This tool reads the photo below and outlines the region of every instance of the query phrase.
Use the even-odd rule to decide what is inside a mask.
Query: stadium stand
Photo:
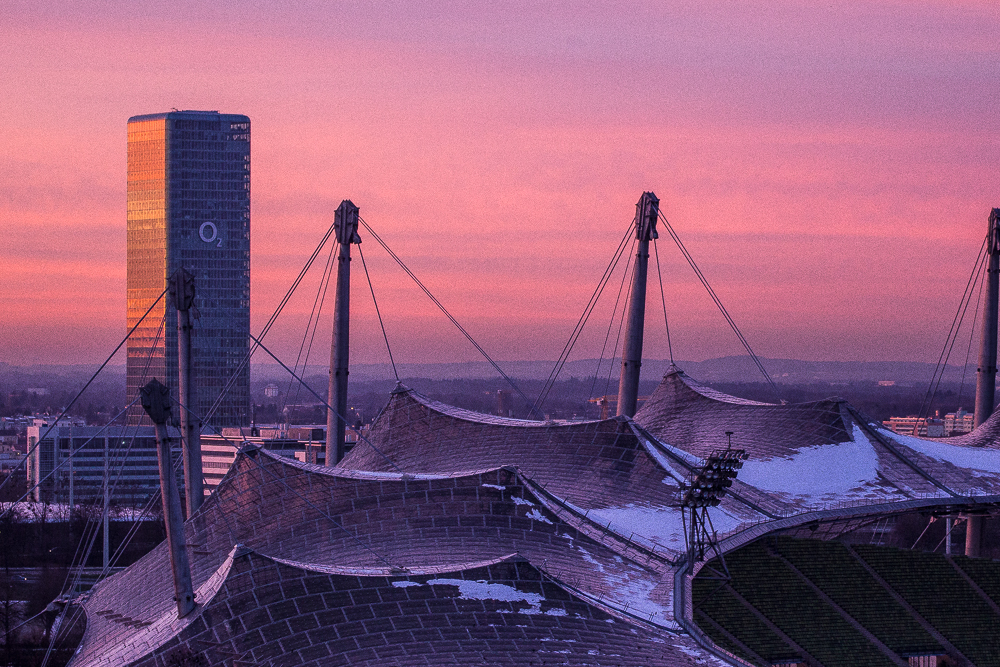
[[[751,663],[780,664],[791,659],[825,666],[923,664],[922,657],[947,656],[953,664],[1000,665],[1000,618],[956,570],[949,558],[943,555],[875,546],[771,536],[724,555],[732,580],[714,593],[720,583],[709,576],[696,578],[693,587],[696,618],[702,630],[721,647]],[[955,564],[995,589],[1000,578],[1000,563],[959,558]],[[823,597],[810,590],[810,583],[823,592]],[[715,571],[722,567],[717,560],[711,563]],[[888,653],[877,646],[879,642],[889,649]],[[765,626],[770,622],[781,634]],[[870,633],[877,642],[865,638]],[[877,573],[874,577],[865,566]]]

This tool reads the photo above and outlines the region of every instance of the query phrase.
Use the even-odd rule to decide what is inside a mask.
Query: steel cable
[[[396,381],[399,383],[400,379],[389,343],[384,325],[377,302],[369,272],[359,243],[358,250],[369,287],[373,302],[385,343]]]
[[[305,356],[302,372],[305,376],[311,350],[319,322],[330,280],[333,274],[332,270],[334,253],[337,247],[337,243],[331,243],[329,255],[317,288],[317,293],[303,334],[303,338],[293,368],[298,369],[298,365],[305,347],[307,337],[310,341]],[[288,402],[288,398],[291,392],[293,378],[290,377],[279,414],[283,411]],[[296,393],[294,401],[298,401],[298,387]],[[313,335],[310,336],[310,329]]]
[[[290,299],[330,237],[334,231],[335,227],[332,223],[308,259],[291,286],[277,306],[257,338],[250,335],[252,342],[265,337]],[[220,406],[225,396],[235,383],[240,374],[249,362],[256,350],[259,343],[252,345],[223,388],[205,417],[206,420],[211,420]]]
[[[666,333],[668,345],[668,349],[671,365],[674,365],[674,358],[673,353],[667,313],[662,275],[658,253],[658,247],[656,243],[656,239],[653,239],[654,253],[655,253],[661,297],[661,301],[663,309]]]
[[[595,372],[590,393],[593,399],[597,382],[600,376],[600,372],[606,350],[607,343],[610,339],[610,334],[614,324],[623,292],[626,279],[629,274],[629,268],[631,265],[632,254],[630,250],[625,266],[620,285],[608,324],[608,326]],[[609,361],[609,380],[605,388],[604,396],[607,396],[608,387],[610,386],[610,374],[613,369],[614,356],[614,351]],[[624,248],[618,257],[624,256]],[[616,340],[615,350],[617,350],[617,338]]]
[[[920,417],[926,416],[925,409],[929,411],[942,376],[953,347],[966,312],[983,268],[988,258],[986,247],[989,236],[987,233],[983,241],[951,325],[928,387],[918,413]]]
[[[534,409],[533,404],[518,386],[500,367],[469,333],[451,314],[445,307],[394,252],[389,247],[368,224],[368,223],[359,216],[359,221],[371,235],[425,294],[466,338],[483,356],[490,364],[521,397],[529,408],[531,412],[538,416],[538,412]]]
[[[730,315],[687,249],[663,213],[658,211],[659,218],[663,223],[671,237],[698,278],[747,352],[753,362],[770,386],[779,403],[781,402],[780,393],[776,385],[770,376],[733,319]]]
[[[17,471],[26,463],[42,441],[48,437],[52,430],[58,426],[60,421],[64,418],[70,409],[127,341],[134,332],[168,291],[165,289],[149,307],[101,365],[62,411],[51,426],[49,426],[45,432],[32,447],[28,449],[25,456],[18,465],[11,469],[10,473]],[[0,485],[0,492],[15,475],[9,473]],[[4,514],[0,514],[1,519]]]
[[[627,244],[627,240],[635,224],[634,217],[600,279],[557,360],[555,365],[538,396],[535,402],[535,407],[539,410],[553,387],[557,378],[582,332],[616,266]]]

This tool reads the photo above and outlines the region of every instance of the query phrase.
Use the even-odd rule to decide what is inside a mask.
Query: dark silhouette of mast
[[[361,240],[357,233],[359,221],[359,209],[349,200],[343,200],[335,213],[335,232],[339,246],[335,309],[329,378],[328,402],[332,409],[328,409],[326,445],[326,466],[336,465],[345,455],[345,442],[349,364],[350,302],[350,244],[360,244]]]
[[[201,425],[197,416],[190,411],[196,408],[196,384],[193,379],[192,329],[191,312],[195,295],[194,277],[183,268],[179,268],[171,277],[169,285],[169,293],[177,311],[178,355],[179,383],[178,399],[181,407],[179,418],[181,432],[187,515],[188,519],[199,509],[204,499],[203,480],[203,469],[200,436]]]
[[[997,371],[998,307],[998,294],[1000,294],[1000,235],[998,235],[998,224],[1000,224],[1000,209],[994,208],[990,214],[987,243],[988,261],[986,281],[986,291],[983,309],[981,348],[977,376],[976,398],[974,416],[974,427],[977,427],[988,419],[994,410],[995,402],[995,387]]]
[[[995,408],[995,389],[997,369],[998,315],[998,296],[1000,296],[1000,227],[1000,209],[993,208],[989,217],[987,243],[987,274],[985,284],[986,290],[983,309],[981,346],[977,376],[976,396],[974,415],[974,427],[978,427],[990,417]],[[969,557],[979,557],[982,541],[982,515],[971,514],[967,516],[966,547],[965,555]]]
[[[173,470],[170,443],[167,433],[166,423],[171,414],[169,389],[154,378],[140,390],[142,405],[155,427],[162,504],[171,564],[173,574],[178,618],[183,618],[195,608],[191,572],[184,539],[184,530],[179,495]]]
[[[626,329],[625,346],[623,350],[618,400],[617,415],[631,417],[636,413],[643,343],[647,274],[650,240],[657,238],[656,226],[658,215],[659,199],[651,192],[644,192],[636,206],[636,237],[638,241],[633,273],[631,298]]]

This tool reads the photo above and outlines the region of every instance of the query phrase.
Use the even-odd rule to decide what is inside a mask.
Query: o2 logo
[[[212,222],[203,222],[199,229],[199,235],[201,240],[206,243],[212,243],[217,241],[217,247],[221,248],[223,241],[219,235],[217,226]]]

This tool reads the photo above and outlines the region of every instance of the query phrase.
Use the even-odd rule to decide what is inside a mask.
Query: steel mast
[[[161,491],[161,497],[171,565],[173,575],[178,618],[183,618],[195,608],[195,604],[190,567],[187,555],[179,495],[173,470],[170,442],[167,432],[167,421],[171,415],[169,389],[154,378],[140,390],[142,405],[155,427]]]
[[[359,209],[349,200],[343,200],[336,212],[334,225],[339,249],[333,336],[332,340],[328,392],[328,401],[332,410],[328,408],[326,444],[326,466],[336,465],[345,455],[345,441],[349,366],[350,300],[350,245],[362,243],[358,235]]]
[[[1000,295],[1000,234],[997,229],[1000,222],[1000,209],[994,208],[991,212],[988,225],[987,250],[989,255],[986,282],[986,290],[983,309],[982,334],[978,369],[974,418],[974,427],[977,427],[988,419],[994,410],[995,402],[995,387],[997,371],[998,307],[998,295]]]
[[[185,268],[179,268],[171,277],[169,284],[169,295],[177,310],[177,327],[179,383],[178,399],[181,406],[179,420],[181,431],[187,517],[192,516],[200,507],[204,500],[202,455],[200,441],[201,422],[192,411],[197,409],[195,383],[193,379],[193,362],[191,309],[194,303],[195,291],[194,277]]]
[[[659,201],[653,192],[644,192],[636,206],[636,237],[638,241],[633,273],[631,298],[626,329],[625,346],[623,350],[618,400],[617,415],[630,417],[634,416],[637,408],[638,392],[642,356],[649,244],[650,240],[657,238],[656,226],[659,210]]]
[[[981,347],[977,372],[977,379],[974,415],[974,427],[978,427],[990,417],[995,408],[995,389],[997,369],[998,317],[998,296],[1000,296],[1000,227],[1000,209],[993,208],[989,217],[987,239],[987,249],[988,255],[985,302],[983,308]],[[979,557],[982,541],[982,515],[967,514],[966,546],[965,555],[969,557]]]

